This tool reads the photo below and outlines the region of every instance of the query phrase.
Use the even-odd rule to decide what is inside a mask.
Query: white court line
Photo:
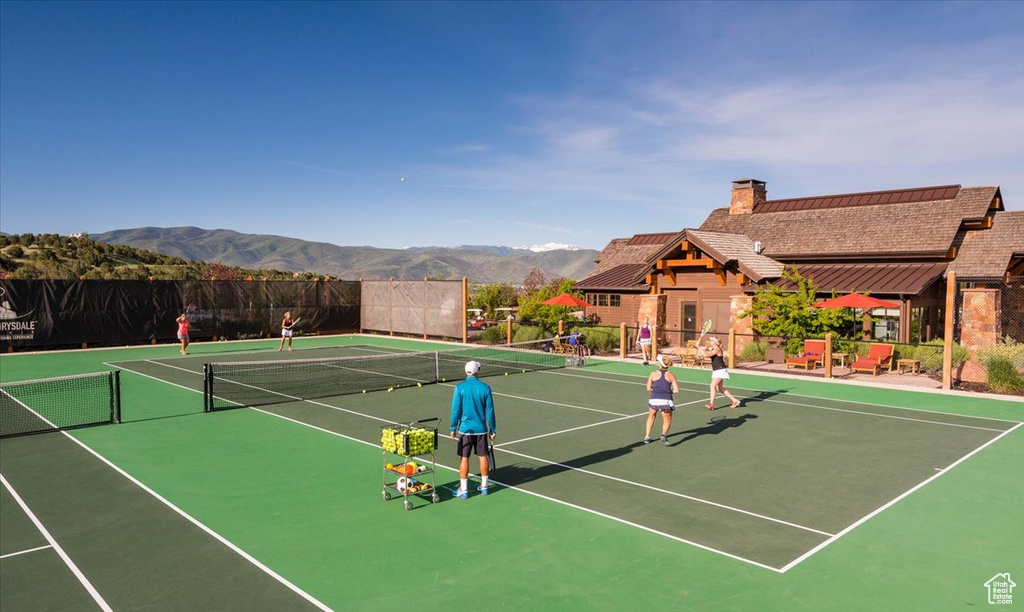
[[[38,547],[15,552],[2,555],[0,555],[0,560],[6,559],[17,556],[25,554],[53,548],[53,545],[49,544],[42,546]]]
[[[777,394],[758,402],[773,402],[802,407],[848,413],[874,417],[908,421],[934,425],[964,428],[995,432],[1002,432],[1007,430],[922,419],[854,410],[850,409],[801,403],[780,399]],[[977,419],[1004,422],[1013,422],[995,419],[950,413],[930,411],[918,409],[861,402],[843,399],[821,398],[797,394],[791,394],[798,397],[804,397],[826,401],[830,400],[845,403],[850,403],[881,407],[896,410],[910,410],[928,413],[959,417],[967,419]],[[539,373],[560,376],[568,376],[621,384],[643,385],[644,383],[636,381],[622,381],[591,376],[583,376],[561,372],[545,371]],[[682,385],[694,385],[698,383],[681,382],[681,391],[697,391],[705,389],[692,388],[682,389]],[[740,399],[750,399],[758,396],[745,396]],[[756,390],[743,387],[733,387],[752,391]]]
[[[598,426],[614,423],[625,420],[646,416],[647,412],[624,416],[617,418],[567,429],[538,435],[493,445],[493,448],[500,449],[504,446],[538,439],[542,438],[571,432]]]
[[[112,612],[112,609],[50,533],[10,484],[4,476],[0,473],[0,481],[11,494],[21,508],[79,581],[101,609],[107,612]]]
[[[622,518],[535,492],[491,478],[490,481],[502,487],[607,519],[713,553],[780,574],[779,568],[768,565],[702,544],[648,527]],[[369,446],[375,449],[380,449],[377,444],[357,439],[295,419],[259,408],[252,407],[251,410],[325,433]],[[450,472],[458,473],[459,469],[435,463],[435,468],[440,467]]]
[[[648,412],[639,413],[596,423],[543,434],[521,439],[509,441],[494,445],[495,448],[518,443],[570,432],[597,426],[608,424],[639,417],[648,416]],[[675,404],[676,408],[695,403],[703,402],[705,400],[695,400],[697,401]]]
[[[779,524],[829,537],[834,534],[772,517],[700,498],[616,477],[588,470],[506,449],[500,449],[504,452],[534,461],[538,461],[544,464],[556,466],[594,476],[653,491],[728,510]]]
[[[780,573],[787,571],[823,547],[823,545],[816,547],[782,568],[776,568],[695,542],[653,529],[636,523],[568,502],[547,496],[515,486],[506,484],[496,480],[492,479],[495,483],[507,488],[513,489],[536,497],[606,518],[677,541],[759,567]],[[731,509],[743,513],[788,525],[798,529],[802,529],[829,536],[831,542],[843,535],[881,511],[884,507],[861,519],[838,534],[831,534],[794,524],[749,512],[705,500],[667,491],[661,491],[668,494],[674,495],[720,507],[724,509]],[[978,417],[918,409],[855,401],[851,400],[847,403],[852,403],[901,410],[909,410],[931,414],[939,414],[958,417],[971,418],[1001,422],[1014,422],[984,417]],[[257,408],[252,409],[288,421],[333,435],[365,444],[377,449],[377,444],[359,440],[297,420]],[[642,385],[645,383],[634,381],[622,381],[594,376],[589,376],[550,371],[539,371],[543,374],[566,376],[617,383]],[[390,422],[389,420],[376,418],[359,412],[351,411],[309,400],[302,400],[307,402],[326,407],[385,422]],[[889,507],[939,475],[946,472],[943,471],[909,491],[902,496],[888,503],[885,507]],[[585,407],[574,406],[567,404],[561,404],[517,396],[505,395],[513,398],[544,403],[550,403],[561,406],[586,409]],[[502,452],[520,456],[552,465],[562,465],[541,459],[531,457],[502,448]],[[585,470],[578,470],[596,476],[619,480],[624,483],[643,487],[646,485],[609,477]],[[972,453],[972,455],[1021,425],[1021,423],[1017,423],[1012,429],[1004,432]],[[818,408],[818,406],[780,400],[770,398],[771,400],[803,407]],[[795,397],[804,397],[817,400],[827,400],[831,398],[822,398],[800,394],[790,394]],[[695,388],[685,390],[702,390],[703,386],[697,387],[698,383],[688,383],[683,383]],[[888,416],[858,411],[849,411],[858,414],[863,414],[869,416]],[[967,455],[945,469],[951,469],[968,457]],[[921,420],[919,422],[943,425],[948,424],[934,421]],[[639,376],[627,374],[609,373],[620,376],[638,377]],[[457,471],[446,466],[440,466],[451,471]],[[748,390],[762,392],[764,391],[740,387]],[[561,466],[570,469],[579,469],[569,466]],[[443,384],[450,387],[455,385],[448,383]],[[153,362],[170,367],[175,367],[157,362]],[[198,393],[201,391],[193,389],[189,389]],[[186,370],[193,373],[199,374],[192,370]],[[847,402],[847,400],[838,400],[834,401]],[[901,417],[907,420],[917,420]],[[994,432],[1003,430],[990,430]],[[697,403],[701,400],[689,403]],[[844,409],[834,409],[840,411]]]
[[[1024,422],[1006,431],[985,443],[932,476],[848,526],[830,538],[781,568],[781,573],[785,573],[790,569],[826,547],[851,531],[934,480],[947,473],[953,468],[1010,433],[1024,425]]]

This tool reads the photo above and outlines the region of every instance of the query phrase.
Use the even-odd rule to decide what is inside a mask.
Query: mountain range
[[[470,245],[455,247],[413,247],[401,249],[389,249],[364,246],[343,246],[272,235],[246,234],[224,229],[208,230],[195,227],[156,228],[119,229],[89,236],[96,241],[125,245],[189,259],[243,267],[312,272],[343,279],[381,280],[391,278],[409,280],[427,277],[455,279],[465,276],[473,283],[521,283],[535,266],[549,278],[564,277],[578,280],[586,277],[594,268],[598,251],[563,245],[546,245],[518,248],[498,246]]]

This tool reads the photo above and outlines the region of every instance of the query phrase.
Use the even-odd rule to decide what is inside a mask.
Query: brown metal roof
[[[813,279],[818,288],[819,293],[829,293],[834,290],[841,293],[854,291],[882,294],[917,295],[926,289],[944,273],[948,263],[922,263],[920,264],[812,264],[800,265],[797,269],[802,276]],[[779,280],[781,286],[789,288],[791,284]]]
[[[647,286],[643,283],[638,283],[634,278],[649,267],[645,264],[622,264],[604,272],[593,275],[576,283],[575,288],[579,290],[645,290]]]
[[[820,196],[774,200],[769,200],[756,204],[753,213],[769,213],[802,210],[813,210],[887,204],[900,204],[948,200],[956,197],[961,187],[960,185],[948,185],[931,187]]]
[[[657,233],[637,234],[630,238],[627,244],[631,246],[642,245],[663,245],[675,236],[676,236],[678,232],[670,232],[668,233]]]

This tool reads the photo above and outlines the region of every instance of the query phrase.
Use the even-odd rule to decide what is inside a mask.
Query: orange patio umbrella
[[[812,305],[813,308],[850,308],[864,310],[863,332],[866,339],[870,334],[870,322],[869,311],[878,308],[899,308],[900,304],[853,292],[848,294],[820,302]]]
[[[568,293],[562,293],[562,294],[541,302],[541,304],[546,305],[577,307],[586,308],[590,306],[587,302]]]
[[[871,310],[877,308],[888,308],[893,309],[901,307],[896,303],[853,292],[845,295],[823,301],[812,305],[815,308],[843,308],[847,307],[856,309]]]

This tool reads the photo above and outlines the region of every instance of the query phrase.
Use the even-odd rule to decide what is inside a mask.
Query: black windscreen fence
[[[185,312],[190,322],[190,336],[195,340],[260,338],[279,335],[281,322],[286,311],[299,320],[296,330],[301,334],[325,333],[359,330],[360,288],[358,281],[157,281],[51,280],[0,280],[0,350],[48,348],[87,344],[99,346],[126,345],[175,340],[177,331],[176,317]]]

